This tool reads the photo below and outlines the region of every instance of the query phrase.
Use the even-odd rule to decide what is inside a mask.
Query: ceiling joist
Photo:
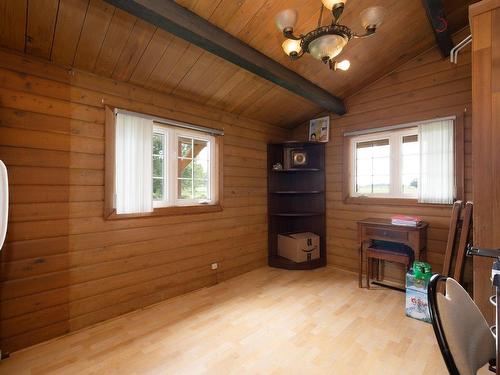
[[[438,47],[439,47],[443,57],[448,57],[450,53],[454,46],[452,38],[448,28],[448,22],[445,16],[444,8],[442,0],[422,0],[424,6],[430,23],[433,29]]]
[[[109,3],[164,30],[200,47],[253,73],[317,104],[322,107],[339,115],[345,114],[346,110],[342,101],[338,98],[263,54],[226,32],[171,0],[158,1],[154,0],[105,0]]]

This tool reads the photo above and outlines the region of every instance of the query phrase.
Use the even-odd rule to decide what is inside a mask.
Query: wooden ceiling
[[[65,65],[183,97],[211,106],[281,126],[292,127],[323,111],[320,107],[226,61],[128,14],[100,0],[0,0],[0,45]],[[342,98],[347,97],[435,44],[434,37],[421,2],[417,0],[349,0],[341,22],[360,32],[359,13],[368,6],[381,5],[386,9],[385,21],[374,37],[350,42],[341,56],[351,61],[351,69],[346,72],[332,72],[308,55],[293,63],[282,53],[281,44],[283,38],[274,25],[274,17],[281,9],[294,8],[299,11],[298,33],[303,33],[315,27],[319,14],[321,0],[176,0],[180,4],[331,93]],[[448,16],[450,32],[454,32],[467,25],[467,7],[471,0],[445,0],[445,10]]]

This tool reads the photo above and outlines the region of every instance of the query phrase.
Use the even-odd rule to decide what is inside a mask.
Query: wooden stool
[[[373,260],[377,260],[377,281],[380,281],[379,268],[378,270],[379,261],[386,261],[398,263],[405,265],[407,272],[411,267],[411,257],[410,255],[411,249],[399,251],[399,250],[381,247],[371,247],[371,246],[365,249],[367,266],[366,269],[366,274],[367,288],[370,289],[370,278],[372,277],[373,271],[372,266]]]

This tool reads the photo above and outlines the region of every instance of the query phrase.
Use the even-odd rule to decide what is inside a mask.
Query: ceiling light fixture
[[[287,39],[283,42],[282,47],[284,51],[292,60],[296,60],[301,57],[307,52],[316,59],[328,64],[331,70],[346,70],[350,68],[350,63],[347,59],[340,62],[334,60],[352,38],[363,38],[373,35],[382,22],[384,10],[379,6],[370,7],[360,13],[361,23],[365,30],[364,34],[359,35],[352,31],[349,27],[339,24],[339,20],[344,10],[346,0],[322,0],[322,4],[317,27],[306,34],[294,35],[293,30],[297,22],[298,16],[297,11],[292,9],[287,9],[278,13],[276,17],[276,25]],[[332,15],[332,22],[328,25],[322,26],[323,11],[325,7],[330,10]]]

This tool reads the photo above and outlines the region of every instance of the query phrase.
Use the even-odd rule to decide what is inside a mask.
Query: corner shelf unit
[[[273,267],[289,269],[311,269],[326,266],[326,234],[325,201],[325,144],[317,142],[287,142],[268,144],[268,239],[269,245],[268,264]],[[297,263],[278,255],[277,242],[278,234],[293,232],[312,232],[320,236],[320,258],[307,262]],[[284,152],[285,148],[301,149],[308,153],[308,164],[303,168],[294,168],[278,170],[273,170],[273,165],[280,162],[284,167]]]

